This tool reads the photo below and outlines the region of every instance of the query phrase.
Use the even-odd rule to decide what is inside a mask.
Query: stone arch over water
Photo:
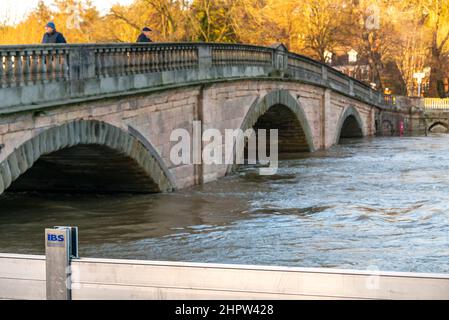
[[[383,120],[381,124],[381,128],[380,128],[382,137],[383,136],[393,136],[395,132],[394,124],[389,120]]]
[[[269,93],[265,96],[254,103],[248,111],[240,129],[244,131],[251,129],[279,129],[279,154],[305,152],[315,152],[314,141],[311,128],[308,121],[304,110],[300,103],[286,90],[278,90]],[[227,173],[231,173],[236,166],[230,166]]]
[[[449,133],[449,126],[447,123],[440,121],[435,121],[437,122],[433,122],[429,127],[428,132],[433,133]]]
[[[359,112],[355,107],[351,106],[346,109],[340,117],[337,123],[336,132],[336,137],[335,144],[338,144],[342,139],[347,138],[361,138],[366,136],[366,130]]]
[[[157,153],[147,141],[142,141],[142,137],[134,135],[119,128],[104,122],[87,120],[72,122],[45,130],[23,144],[12,152],[5,160],[0,163],[0,194],[7,190],[20,191],[80,192],[113,193],[155,193],[172,191],[175,187],[175,181]]]

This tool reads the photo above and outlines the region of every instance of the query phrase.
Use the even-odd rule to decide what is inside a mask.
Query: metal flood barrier
[[[120,300],[140,299],[163,300],[221,300],[332,299],[449,299],[449,275],[391,272],[379,272],[324,269],[212,264],[99,259],[78,258],[77,228],[60,227],[46,230],[46,256],[0,254],[0,299],[43,300],[88,300],[93,299]]]

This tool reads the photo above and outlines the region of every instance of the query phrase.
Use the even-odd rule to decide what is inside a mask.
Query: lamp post
[[[417,72],[413,74],[413,77],[417,80],[418,86],[418,97],[421,97],[421,89],[422,81],[425,77],[427,75],[423,72]]]

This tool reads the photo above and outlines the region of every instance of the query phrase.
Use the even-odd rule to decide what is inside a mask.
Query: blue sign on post
[[[65,246],[65,239],[64,235],[60,235],[48,233],[47,236],[47,245],[50,246],[57,246],[61,247]]]

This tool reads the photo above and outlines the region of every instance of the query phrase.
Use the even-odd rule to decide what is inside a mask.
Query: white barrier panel
[[[215,265],[210,264],[155,262],[120,260],[82,259],[72,261],[72,299],[77,300],[102,299],[163,299],[174,300],[197,299],[323,299],[449,299],[449,275],[437,274],[429,274],[381,272],[375,274],[359,271],[251,266]]]
[[[270,299],[449,299],[449,275],[441,274],[431,274],[380,272],[376,274],[361,271],[253,266],[223,265],[120,260],[83,259],[72,261],[72,299],[77,300],[100,299],[171,299],[175,300],[198,299],[237,299],[255,300]],[[45,267],[45,256],[39,256],[0,254],[0,299],[34,299],[41,300],[46,298]]]
[[[8,254],[0,254],[0,299],[40,300],[46,300],[46,277],[45,256],[18,255]]]

